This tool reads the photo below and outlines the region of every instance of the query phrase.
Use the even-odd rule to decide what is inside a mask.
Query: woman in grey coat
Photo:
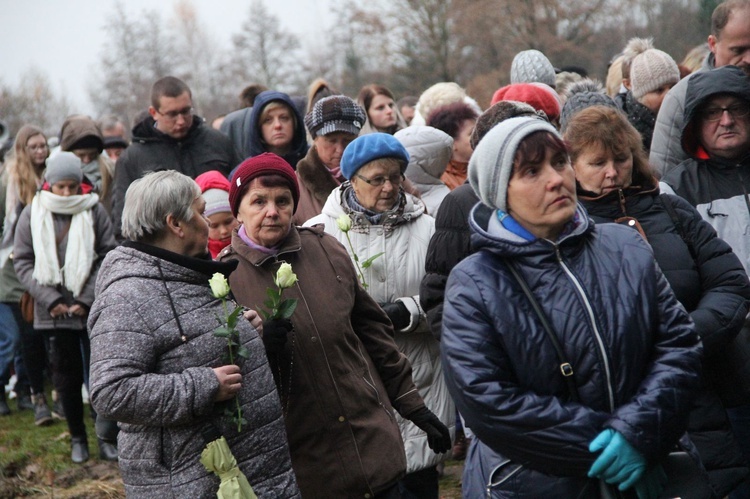
[[[132,183],[126,194],[121,229],[127,240],[104,259],[97,282],[97,295],[89,319],[91,342],[91,402],[100,415],[119,421],[119,464],[128,497],[163,499],[167,497],[215,497],[221,480],[202,465],[199,458],[207,440],[203,435],[217,431],[225,437],[241,471],[259,497],[299,497],[289,453],[279,401],[261,341],[256,330],[244,319],[237,326],[240,344],[247,349],[248,357],[235,365],[224,365],[228,340],[214,336],[218,317],[224,317],[222,302],[213,296],[208,281],[217,272],[227,277],[236,268],[237,262],[213,262],[207,252],[208,224],[203,215],[205,204],[199,186],[190,178],[175,171],[153,172]],[[245,421],[240,431],[224,411],[235,407],[235,396],[239,399]]]

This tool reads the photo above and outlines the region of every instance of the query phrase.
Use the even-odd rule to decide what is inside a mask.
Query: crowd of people
[[[222,435],[257,497],[437,498],[446,459],[464,460],[463,497],[661,497],[681,489],[669,460],[675,452],[689,456],[695,497],[750,498],[750,0],[726,0],[714,9],[707,44],[680,64],[648,39],[634,38],[614,57],[602,84],[579,67],[558,68],[538,49],[514,54],[508,84],[498,88],[486,110],[456,82],[438,82],[417,96],[397,96],[382,84],[368,84],[352,99],[319,78],[302,97],[252,84],[242,91],[243,108],[210,122],[195,114],[191,88],[173,75],[154,82],[147,112],[127,131],[118,117],[68,116],[55,145],[33,123],[21,127],[4,157],[0,179],[0,383],[13,391],[16,409],[33,411],[36,426],[66,419],[73,463],[90,460],[86,420],[93,417],[100,459],[117,461],[128,497],[211,497],[221,482],[200,459],[207,442]],[[0,416],[11,414],[13,403],[1,390]],[[226,293],[217,293],[216,280],[226,282]]]

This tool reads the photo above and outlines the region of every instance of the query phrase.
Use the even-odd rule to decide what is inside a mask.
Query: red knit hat
[[[491,103],[493,105],[500,101],[513,101],[524,102],[532,106],[534,109],[544,111],[548,118],[553,121],[560,117],[561,107],[560,101],[556,94],[554,89],[543,84],[525,83],[517,83],[508,85],[497,90],[493,96]]]
[[[296,174],[292,167],[284,159],[273,153],[264,153],[247,159],[238,166],[232,178],[229,194],[229,202],[234,216],[237,216],[240,203],[242,198],[246,192],[249,185],[254,178],[266,175],[279,175],[287,180],[292,194],[295,213],[298,205],[300,193]]]

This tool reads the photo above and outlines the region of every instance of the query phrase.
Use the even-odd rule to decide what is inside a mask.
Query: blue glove
[[[653,466],[648,468],[640,480],[638,480],[634,486],[638,499],[659,499],[667,481],[667,477],[660,463]]]
[[[641,477],[645,471],[646,461],[643,455],[634,448],[620,433],[610,429],[606,429],[593,440],[589,446],[589,452],[595,452],[602,451],[589,470],[588,476],[602,479],[608,484],[618,484],[618,490],[623,491],[633,486]]]

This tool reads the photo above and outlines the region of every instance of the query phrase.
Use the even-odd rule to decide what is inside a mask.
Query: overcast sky
[[[56,93],[66,92],[69,97],[72,112],[92,113],[86,91],[88,80],[98,71],[107,68],[97,68],[99,55],[106,38],[103,26],[116,5],[116,0],[0,0],[0,80],[14,87],[18,84],[20,74],[32,67],[40,68],[50,79]],[[321,43],[325,32],[319,28],[331,22],[330,8],[334,0],[264,0],[268,10],[279,18],[282,26],[299,36],[302,42]],[[231,35],[238,32],[248,15],[250,0],[192,0],[199,20],[209,32],[221,43],[229,47]],[[128,18],[155,9],[165,21],[173,16],[175,0],[122,0]]]

